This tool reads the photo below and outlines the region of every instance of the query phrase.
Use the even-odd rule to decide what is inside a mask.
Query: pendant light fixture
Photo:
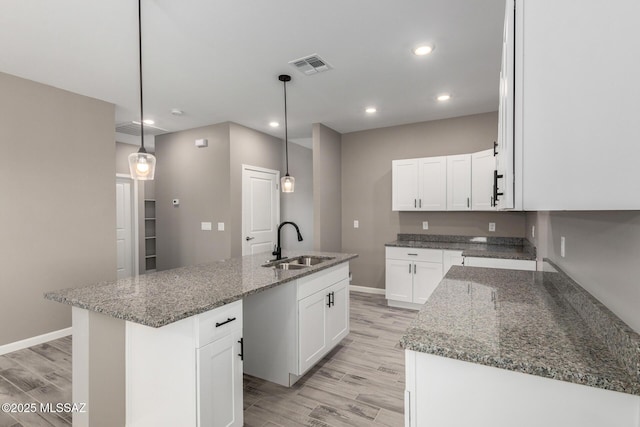
[[[138,13],[139,57],[139,78],[140,100],[140,123],[141,145],[139,151],[128,156],[131,178],[138,180],[154,180],[156,158],[145,150],[144,143],[144,121],[143,98],[142,62],[142,41],[141,18],[141,0],[138,0]]]
[[[294,192],[295,182],[295,178],[289,175],[288,166],[288,135],[287,112],[287,107],[286,84],[287,82],[291,81],[291,76],[283,74],[277,78],[283,83],[284,93],[284,114],[285,142],[286,164],[286,172],[285,176],[281,178],[281,188],[283,193],[290,193]]]

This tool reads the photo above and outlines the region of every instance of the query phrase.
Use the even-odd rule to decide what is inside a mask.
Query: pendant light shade
[[[142,59],[142,40],[141,17],[141,0],[138,0],[138,13],[139,57],[139,79],[140,101],[140,124],[141,146],[137,153],[133,153],[128,156],[131,177],[136,180],[154,180],[156,159],[152,154],[148,153],[144,147],[144,121],[143,98]]]
[[[286,164],[286,172],[285,176],[281,178],[281,188],[283,193],[290,193],[294,192],[295,182],[295,178],[289,175],[288,166],[288,134],[287,111],[286,83],[292,80],[290,75],[281,75],[277,78],[283,83],[284,95],[284,104],[285,142]]]

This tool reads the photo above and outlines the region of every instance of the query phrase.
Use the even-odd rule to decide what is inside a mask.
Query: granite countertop
[[[632,394],[640,395],[640,376],[638,370],[640,336],[631,331],[616,317],[605,308],[597,313],[592,309],[586,308],[587,316],[579,314],[580,306],[589,306],[591,302],[582,297],[582,293],[573,287],[566,275],[560,273],[523,271],[453,266],[420,311],[401,340],[402,348],[559,380]],[[617,342],[609,342],[595,333],[599,330],[606,336],[618,335]],[[616,319],[602,321],[609,315]]]
[[[283,258],[305,255],[313,255],[334,258],[316,265],[297,270],[279,270],[262,266],[272,257],[266,253],[229,259],[211,263],[156,272],[111,282],[105,282],[83,287],[67,289],[46,293],[45,298],[51,300],[104,314],[113,317],[153,327],[160,327],[238,300],[244,297],[348,261],[358,256],[352,254],[306,251],[302,252],[283,251]]]
[[[445,236],[418,234],[398,234],[398,240],[386,244],[385,246],[433,249],[454,250],[463,251],[463,256],[525,260],[536,260],[536,255],[535,250],[525,239],[519,238],[485,237],[451,236]]]

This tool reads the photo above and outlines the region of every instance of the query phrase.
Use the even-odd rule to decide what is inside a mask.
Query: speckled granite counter
[[[44,298],[101,313],[113,317],[153,327],[160,327],[238,300],[244,297],[348,261],[358,256],[354,254],[332,253],[307,251],[301,252],[283,251],[283,257],[294,257],[302,255],[315,255],[335,258],[310,267],[298,270],[278,270],[261,266],[273,257],[266,253],[250,256],[240,257],[211,263],[168,270],[147,274],[132,278],[46,293]]]
[[[481,237],[459,236],[439,235],[417,234],[398,234],[398,240],[386,244],[386,246],[395,247],[404,247],[434,249],[453,250],[463,251],[463,256],[493,258],[528,260],[536,260],[536,253],[535,249],[527,240],[522,238],[500,237]]]
[[[640,336],[631,330],[619,319],[563,273],[536,272],[453,266],[418,314],[401,340],[403,348],[504,369],[621,392],[640,395]]]

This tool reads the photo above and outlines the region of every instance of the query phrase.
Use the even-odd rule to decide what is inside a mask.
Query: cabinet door
[[[348,279],[340,282],[330,287],[328,290],[331,294],[332,306],[327,308],[327,320],[328,346],[331,348],[345,337],[349,332],[349,291],[348,286],[349,282]]]
[[[385,276],[385,288],[386,299],[407,302],[412,302],[413,298],[412,279],[413,271],[412,273],[413,266],[412,262],[407,260],[403,260],[387,259],[385,265],[386,269]]]
[[[412,302],[421,304],[427,301],[429,297],[443,278],[443,267],[442,263],[418,262],[414,262],[413,289],[413,300]]]
[[[405,160],[396,160],[392,161],[392,211],[404,211],[417,210],[418,200],[418,159],[407,159]]]
[[[452,266],[463,266],[463,260],[462,251],[455,251],[443,250],[443,275],[446,275],[449,270]]]
[[[242,361],[240,356],[241,346],[239,342],[242,336],[241,331],[236,331],[209,344],[197,350],[197,373],[198,393],[197,406],[199,427],[216,427],[243,426],[243,372]]]
[[[471,190],[472,210],[497,210],[493,205],[493,176],[496,165],[493,149],[490,149],[471,154]]]
[[[323,355],[328,345],[326,327],[327,323],[326,319],[329,297],[329,292],[325,289],[301,300],[298,303],[299,339],[299,349],[298,353],[299,369],[298,373],[301,374],[316,363]]]
[[[465,154],[463,155],[447,156],[447,210],[471,210],[471,154]]]
[[[447,209],[446,184],[447,176],[447,156],[435,157],[417,159],[419,163],[418,182],[418,210],[430,210],[443,211]]]

